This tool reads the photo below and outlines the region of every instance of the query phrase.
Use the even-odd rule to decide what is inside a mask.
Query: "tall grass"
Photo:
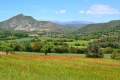
[[[28,55],[12,55],[10,56],[4,56],[0,57],[0,80],[120,80],[120,62],[118,61],[111,60],[107,59],[96,59],[82,58],[78,56],[73,56],[75,57],[69,56],[46,56]]]

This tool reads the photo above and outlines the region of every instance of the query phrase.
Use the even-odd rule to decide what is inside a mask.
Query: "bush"
[[[1,43],[0,44],[0,51],[5,52],[7,53],[5,54],[8,54],[12,52],[13,52],[13,48],[11,48],[9,43],[3,42]]]
[[[40,51],[42,47],[41,43],[37,42],[32,42],[31,46],[32,50],[32,51],[39,52],[40,52]]]
[[[101,49],[103,54],[112,54],[113,50],[111,47],[109,47]]]
[[[14,47],[14,51],[24,51],[25,50],[25,46],[23,44],[17,43],[12,47]]]
[[[75,46],[81,46],[81,44],[79,43],[75,43]]]
[[[83,48],[77,48],[76,53],[84,54],[87,53],[87,49]]]
[[[111,58],[114,59],[120,59],[120,50],[114,50],[112,53]]]
[[[70,53],[76,53],[83,54],[87,53],[87,49],[85,48],[77,48],[71,47],[70,49]]]
[[[104,56],[102,52],[101,51],[100,47],[95,43],[91,43],[90,45],[89,43],[88,51],[86,55],[86,57],[97,58],[103,58]]]
[[[53,50],[54,53],[68,53],[69,51],[68,47],[58,46],[59,47],[55,47]]]

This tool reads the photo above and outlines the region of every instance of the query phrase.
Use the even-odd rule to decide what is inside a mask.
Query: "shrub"
[[[7,55],[13,51],[13,48],[10,47],[9,43],[3,42],[4,43],[0,43],[0,51],[5,52],[6,52]]]
[[[62,46],[68,46],[68,44],[63,42],[54,42],[54,45],[62,45],[60,46],[64,45]]]
[[[75,43],[75,46],[81,46],[81,44],[77,43]]]
[[[32,50],[32,51],[39,52],[40,52],[40,51],[42,47],[41,43],[37,42],[32,42],[31,46]]]
[[[47,42],[53,42],[53,40],[51,39],[47,39]]]
[[[76,48],[74,47],[72,47],[69,49],[70,53],[76,53]]]
[[[87,49],[83,48],[77,48],[76,53],[84,54],[87,53]]]
[[[55,53],[68,53],[69,51],[68,47],[58,46],[54,48],[53,51]]]
[[[120,50],[114,50],[112,53],[111,58],[114,59],[120,59]]]
[[[70,49],[70,53],[76,53],[83,54],[87,53],[87,49],[85,48],[77,48],[71,47]]]
[[[111,47],[109,47],[101,49],[103,54],[112,54],[113,50]]]
[[[104,56],[102,52],[101,51],[100,47],[95,43],[91,43],[90,45],[89,43],[88,51],[86,55],[86,57],[97,58],[103,58]]]

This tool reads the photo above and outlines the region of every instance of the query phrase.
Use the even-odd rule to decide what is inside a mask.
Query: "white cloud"
[[[56,11],[56,14],[64,14],[68,11],[64,9],[60,9],[62,10]]]
[[[80,13],[81,14],[94,15],[98,16],[111,15],[120,15],[120,11],[119,10],[112,7],[108,5],[98,4],[99,5],[95,5],[89,6],[91,7],[87,10],[81,10]]]

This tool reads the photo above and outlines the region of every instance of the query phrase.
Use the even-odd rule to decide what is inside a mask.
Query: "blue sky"
[[[60,21],[82,21],[99,22],[104,22],[112,20],[116,20],[120,19],[120,1],[118,0],[0,0],[0,21],[6,20],[7,19],[18,14],[22,13],[26,15],[32,16],[37,19],[39,20],[43,20]]]

